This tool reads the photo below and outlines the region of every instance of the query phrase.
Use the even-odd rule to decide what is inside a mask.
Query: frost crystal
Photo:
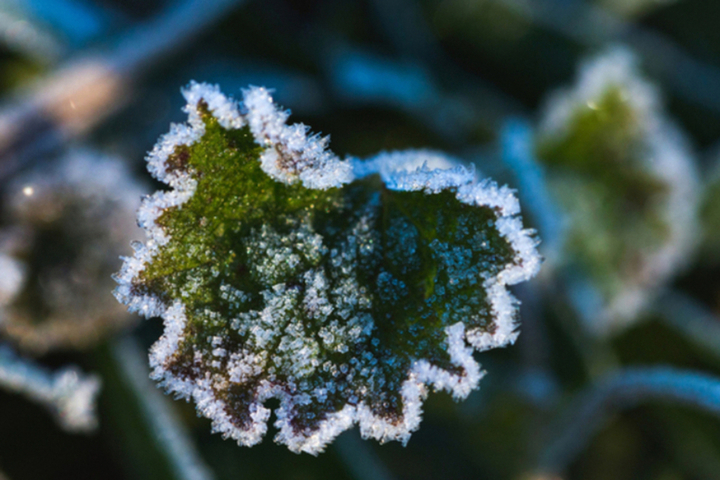
[[[130,324],[133,318],[115,303],[107,292],[112,289],[111,275],[119,266],[118,255],[127,250],[128,243],[142,234],[135,224],[134,217],[142,192],[120,160],[105,157],[89,150],[71,152],[50,167],[27,173],[10,184],[6,190],[0,235],[0,332],[9,337],[23,349],[40,354],[52,349],[85,347],[109,332]]]
[[[406,442],[421,420],[421,405],[430,385],[464,399],[483,375],[471,352],[509,344],[516,338],[516,302],[506,287],[534,276],[540,265],[532,232],[522,228],[517,201],[511,191],[487,181],[477,182],[472,171],[438,154],[424,151],[383,154],[367,161],[341,160],[327,150],[327,140],[308,134],[305,126],[285,125],[289,114],[277,108],[265,88],[246,89],[241,104],[222,96],[216,87],[193,83],[185,90],[189,125],[175,125],[148,156],[150,172],[172,188],[147,198],[137,217],[149,236],[117,275],[116,297],[134,311],[164,318],[165,332],[149,353],[153,376],[171,393],[195,402],[199,413],[213,420],[213,429],[245,446],[258,443],[266,432],[270,411],[264,404],[270,398],[278,399],[276,440],[296,452],[318,453],[341,432],[358,423],[363,437]]]
[[[592,282],[574,281],[571,293],[590,329],[603,334],[632,321],[658,288],[678,269],[694,245],[698,183],[696,167],[686,140],[680,131],[664,117],[659,96],[655,88],[640,77],[634,56],[626,49],[617,48],[587,62],[581,67],[577,84],[573,89],[559,92],[551,98],[540,127],[538,155],[547,166],[551,188],[569,215],[566,251],[568,265],[581,268]]]

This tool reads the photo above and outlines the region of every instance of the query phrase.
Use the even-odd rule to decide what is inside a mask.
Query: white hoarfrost
[[[505,287],[533,276],[541,265],[532,232],[521,227],[518,202],[512,191],[488,181],[476,182],[474,172],[436,152],[422,151],[386,153],[368,161],[342,160],[326,149],[328,139],[310,135],[304,125],[285,125],[289,113],[275,107],[267,89],[253,87],[244,91],[244,102],[238,103],[222,95],[216,87],[192,82],[185,91],[189,124],[174,125],[147,157],[151,173],[174,189],[147,197],[137,217],[148,233],[147,243],[134,245],[135,256],[127,258],[117,280],[116,296],[132,310],[147,316],[163,316],[165,333],[150,351],[152,374],[168,391],[196,403],[198,412],[212,420],[213,430],[246,446],[258,443],[266,432],[270,410],[262,405],[271,397],[281,401],[276,413],[277,441],[286,445],[293,451],[317,454],[339,434],[357,423],[364,437],[405,442],[419,425],[428,385],[448,392],[458,399],[464,398],[476,387],[483,373],[472,355],[470,344],[481,350],[514,342],[516,335],[516,302]],[[263,309],[247,311],[225,321],[248,341],[241,351],[227,351],[223,337],[208,337],[208,348],[195,350],[194,363],[185,367],[202,372],[203,364],[222,369],[222,375],[205,372],[191,379],[171,372],[167,366],[183,340],[187,319],[185,307],[179,299],[167,304],[156,297],[137,293],[132,285],[169,237],[155,222],[167,207],[184,204],[197,187],[191,172],[168,170],[167,159],[177,146],[194,144],[205,133],[196,108],[201,99],[226,129],[248,126],[258,144],[266,148],[259,159],[262,169],[275,180],[286,183],[301,181],[306,188],[323,189],[340,186],[360,177],[376,173],[394,190],[421,190],[431,193],[452,188],[460,202],[492,208],[497,214],[497,228],[516,251],[515,262],[494,276],[482,276],[497,325],[491,334],[465,330],[463,322],[454,322],[445,330],[450,361],[463,370],[463,374],[452,374],[419,357],[413,362],[400,390],[403,408],[402,417],[394,420],[377,415],[354,394],[342,409],[328,415],[310,431],[296,431],[291,421],[297,408],[325,399],[337,390],[334,380],[309,389],[307,379],[319,369],[333,376],[345,375],[346,381],[370,379],[388,359],[375,358],[369,351],[340,365],[318,361],[319,346],[344,354],[355,342],[365,342],[374,329],[369,292],[358,284],[355,271],[361,259],[369,257],[378,241],[372,227],[379,196],[370,201],[367,212],[358,212],[350,233],[340,245],[330,250],[304,220],[292,226],[292,233],[284,236],[267,226],[252,231],[248,239],[248,255],[257,256],[248,274],[272,287],[262,292]],[[244,383],[262,372],[267,375],[253,390],[248,420],[241,426],[231,415],[232,408],[214,392]],[[220,294],[233,308],[244,305],[249,295],[223,283]],[[298,270],[301,257],[313,263],[328,255],[331,270]],[[319,326],[317,335],[309,334],[292,312],[301,311]],[[304,292],[273,279],[287,278],[288,272],[304,283]],[[292,373],[283,388],[274,382],[278,372]],[[389,281],[388,288],[405,289],[401,281]],[[202,314],[211,321],[220,315],[209,310]],[[263,350],[263,345],[275,345],[275,354]]]
[[[652,298],[658,289],[682,266],[697,243],[698,220],[696,214],[700,191],[697,168],[689,142],[680,130],[664,115],[661,97],[656,87],[642,77],[634,54],[628,48],[616,46],[580,65],[578,81],[573,88],[560,90],[550,97],[544,110],[538,133],[541,138],[562,138],[568,131],[577,112],[584,108],[596,109],[609,90],[616,88],[632,112],[642,144],[641,163],[649,174],[659,180],[667,189],[657,210],[668,229],[666,241],[659,246],[648,248],[640,262],[639,271],[619,289],[618,293],[604,303],[594,302],[600,310],[590,312],[586,305],[580,307],[589,329],[600,335],[608,334],[632,322]],[[570,293],[582,303],[590,302],[588,295],[597,297],[597,293],[587,292],[587,285],[577,285],[577,291]]]
[[[519,202],[512,189],[505,186],[501,187],[489,180],[476,181],[474,169],[469,169],[455,161],[434,152],[420,151],[383,153],[365,162],[354,161],[354,170],[364,176],[377,172],[390,189],[401,191],[423,191],[427,193],[437,193],[445,189],[455,190],[457,199],[466,204],[489,207],[498,213],[497,227],[516,253],[514,261],[495,276],[485,279],[484,284],[494,316],[496,329],[491,333],[473,329],[466,332],[466,339],[477,349],[481,351],[513,343],[517,337],[516,320],[517,301],[506,287],[529,279],[536,275],[540,268],[542,260],[536,249],[537,243],[533,230],[524,229],[519,215],[520,211]],[[439,168],[429,166],[438,164]]]
[[[353,178],[351,165],[346,161],[341,160],[327,148],[329,138],[309,134],[309,128],[303,124],[285,125],[290,112],[280,110],[273,102],[269,91],[262,87],[252,87],[244,91],[244,106],[247,111],[246,118],[254,137],[259,145],[267,147],[260,157],[262,169],[272,178],[285,183],[292,183],[300,179],[306,188],[321,189],[337,187],[350,182]]]
[[[373,438],[383,443],[387,441],[399,441],[406,444],[412,434],[420,425],[422,414],[422,404],[427,395],[427,385],[431,385],[437,390],[447,391],[457,400],[466,398],[477,386],[484,373],[472,356],[472,349],[468,347],[465,338],[465,327],[461,322],[446,328],[448,347],[452,363],[465,369],[464,375],[456,375],[435,366],[424,360],[416,360],[401,387],[403,410],[400,422],[392,422],[385,418],[374,414],[370,408],[362,404],[344,406],[340,411],[330,414],[310,436],[297,435],[293,430],[288,413],[292,410],[292,403],[288,397],[284,397],[280,408],[276,414],[278,418],[275,424],[280,431],[276,440],[287,445],[291,451],[316,454],[341,433],[357,424],[364,439]]]
[[[380,173],[384,181],[393,174],[401,172],[410,172],[421,167],[425,167],[432,170],[447,170],[459,167],[463,165],[462,161],[449,157],[441,152],[425,149],[413,149],[409,150],[384,152],[365,160],[353,160],[353,169],[354,173],[357,178],[363,178],[369,175]]]

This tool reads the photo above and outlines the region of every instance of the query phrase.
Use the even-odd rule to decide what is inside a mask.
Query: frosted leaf
[[[634,57],[628,50],[617,48],[582,64],[577,83],[572,89],[557,92],[549,101],[539,129],[538,156],[548,169],[550,188],[568,215],[565,266],[580,269],[591,283],[572,281],[571,294],[590,330],[604,334],[631,322],[652,297],[653,293],[670,278],[682,264],[693,246],[696,229],[697,173],[692,154],[682,133],[665,118],[657,90],[641,77]]]
[[[0,236],[0,331],[23,349],[40,354],[52,349],[65,348],[81,348],[93,343],[108,333],[133,323],[132,317],[115,303],[107,293],[114,285],[110,276],[121,265],[118,256],[128,250],[128,242],[142,235],[133,218],[143,192],[120,161],[88,150],[71,152],[51,166],[25,174],[13,181],[6,190]]]
[[[244,91],[243,101],[248,125],[257,143],[265,148],[260,155],[260,160],[263,171],[276,180],[287,183],[292,183],[300,179],[306,188],[323,189],[339,186],[348,182],[352,179],[351,167],[348,162],[339,160],[327,147],[330,138],[309,134],[309,129],[302,124],[285,125],[289,112],[283,111],[274,105],[269,91],[261,87],[252,87]]]
[[[472,171],[431,151],[388,153],[366,162],[337,159],[317,137],[307,136],[305,127],[285,126],[288,114],[272,104],[267,89],[248,89],[242,104],[221,97],[215,88],[192,83],[188,99],[189,125],[175,126],[148,157],[151,170],[173,188],[148,197],[138,215],[150,238],[123,265],[115,295],[133,311],[164,318],[165,332],[149,353],[153,375],[169,392],[195,402],[199,413],[211,419],[214,430],[247,446],[258,443],[267,430],[267,399],[278,399],[276,440],[296,452],[318,453],[340,433],[357,423],[364,437],[405,442],[420,423],[422,403],[430,385],[464,399],[483,375],[472,357],[472,346],[480,350],[506,345],[516,338],[516,302],[506,287],[534,276],[540,265],[532,232],[522,228],[517,201],[512,192],[489,181],[476,182]],[[233,123],[223,122],[216,111],[232,112]]]
[[[449,157],[442,153],[431,150],[421,150],[408,150],[402,151],[384,152],[366,160],[353,160],[353,169],[354,173],[357,178],[363,178],[373,174],[379,174],[385,183],[393,175],[401,173],[410,173],[422,167],[431,170],[448,170],[464,166],[460,161]]]

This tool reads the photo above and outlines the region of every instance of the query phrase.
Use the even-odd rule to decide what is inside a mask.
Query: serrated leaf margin
[[[522,227],[519,204],[512,190],[487,180],[475,182],[475,172],[438,153],[423,151],[384,153],[364,162],[355,159],[340,160],[326,149],[327,139],[309,135],[306,126],[284,125],[289,113],[275,106],[267,89],[255,87],[244,90],[244,100],[241,104],[223,95],[217,86],[192,82],[183,92],[187,102],[188,124],[174,124],[147,156],[148,168],[154,177],[170,186],[172,190],[158,192],[145,198],[138,213],[138,223],[146,230],[148,238],[145,244],[134,244],[134,256],[123,258],[124,264],[116,279],[118,286],[114,295],[130,309],[147,317],[161,316],[164,323],[164,333],[150,350],[151,377],[159,381],[168,391],[188,400],[193,399],[200,414],[211,419],[213,430],[248,446],[258,443],[266,432],[270,411],[262,403],[271,398],[279,399],[275,425],[279,430],[275,440],[288,446],[291,451],[317,454],[339,434],[358,423],[362,437],[381,441],[396,440],[406,443],[411,433],[418,428],[422,413],[422,403],[428,392],[428,386],[447,391],[457,399],[463,399],[475,388],[483,374],[467,343],[481,351],[510,344],[517,338],[516,300],[506,287],[531,278],[538,272],[541,263],[534,231]],[[166,168],[168,158],[178,146],[193,144],[204,135],[204,127],[197,106],[202,99],[223,128],[236,129],[249,126],[257,144],[267,147],[260,159],[262,169],[274,179],[287,183],[302,181],[305,187],[322,189],[341,186],[357,178],[377,172],[391,190],[435,193],[446,188],[455,190],[457,199],[466,204],[489,207],[497,211],[497,229],[516,252],[514,262],[484,282],[496,320],[495,332],[466,331],[462,321],[445,328],[451,363],[464,368],[465,376],[455,375],[419,358],[414,362],[401,388],[403,403],[402,421],[394,424],[375,414],[367,407],[348,405],[328,416],[311,436],[296,435],[291,424],[292,399],[278,388],[261,383],[257,401],[251,407],[252,426],[243,431],[233,425],[220,400],[213,393],[208,379],[192,382],[173,376],[163,365],[177,349],[187,322],[184,304],[176,300],[169,306],[156,296],[136,293],[132,287],[146,266],[169,239],[155,221],[167,208],[180,206],[193,196],[196,183],[189,173]],[[300,159],[298,169],[278,169],[278,144],[281,152],[290,152]]]

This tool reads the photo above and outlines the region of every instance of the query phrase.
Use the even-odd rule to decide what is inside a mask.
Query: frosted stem
[[[548,430],[553,440],[541,453],[539,463],[542,473],[561,473],[588,444],[592,438],[605,424],[611,414],[648,401],[658,400],[672,402],[701,409],[720,417],[720,378],[694,372],[666,367],[628,368],[613,374],[589,389],[579,394],[565,414]]]
[[[129,337],[125,337],[115,342],[112,347],[112,353],[122,372],[128,384],[132,389],[143,413],[146,422],[150,426],[155,438],[166,456],[178,480],[211,480],[215,477],[200,457],[193,445],[186,430],[169,403],[162,393],[157,390],[149,379],[149,369],[146,362],[142,360],[146,356],[134,340]]]
[[[146,70],[188,41],[243,0],[185,0],[163,14],[133,29],[112,50],[81,54],[67,62],[48,77],[38,82],[25,94],[0,112],[0,178],[7,177],[32,161],[40,159],[59,148],[67,141],[81,136],[89,131],[131,97],[131,83]]]
[[[183,0],[170,5],[166,12],[138,28],[122,38],[113,52],[113,56],[110,61],[118,70],[123,71],[129,75],[133,75],[146,68],[150,67],[167,54],[187,42],[208,27],[226,15],[233,8],[244,2],[244,0]]]
[[[41,22],[28,16],[26,12],[18,9],[10,2],[0,2],[0,41],[4,47],[17,52],[32,59],[44,66],[54,63],[65,53],[65,49],[53,31]],[[4,477],[0,476],[0,480]]]
[[[54,373],[48,371],[28,360],[19,358],[6,345],[0,345],[0,386],[8,390],[19,393],[47,407],[55,416],[57,421],[65,430],[73,432],[88,432],[94,430],[98,424],[95,409],[95,400],[100,387],[100,379],[93,375],[86,376],[75,367],[68,367]]]
[[[357,480],[393,480],[395,478],[382,461],[373,450],[366,442],[361,441],[357,433],[355,431],[348,432],[338,437],[335,443],[335,449],[353,477]]]

